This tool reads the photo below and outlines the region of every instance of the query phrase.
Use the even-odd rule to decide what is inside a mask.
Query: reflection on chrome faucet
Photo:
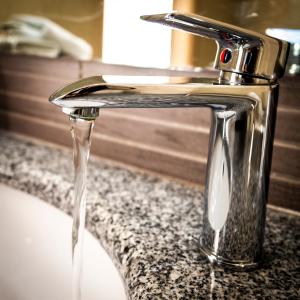
[[[213,295],[216,283],[215,282],[215,274],[213,269],[211,269],[210,274],[210,299],[214,299]]]
[[[62,107],[64,112],[72,116],[87,119],[96,119],[99,109],[112,108],[138,108],[209,107],[212,112],[212,120],[207,167],[205,195],[205,207],[203,223],[203,233],[199,232],[200,240],[200,248],[212,262],[239,268],[252,267],[257,265],[261,258],[264,232],[265,216],[274,129],[278,91],[277,79],[283,74],[288,47],[287,43],[259,34],[230,25],[199,16],[173,13],[143,17],[143,19],[163,24],[216,40],[218,48],[214,67],[220,70],[219,78],[213,79],[171,78],[169,83],[159,84],[111,84],[106,82],[99,76],[82,79],[54,93],[50,98],[51,102]]]

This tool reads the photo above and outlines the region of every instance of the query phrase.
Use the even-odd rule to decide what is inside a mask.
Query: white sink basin
[[[35,197],[0,184],[0,300],[71,300],[71,283],[72,275],[71,252],[71,231],[72,221],[70,217],[57,209]],[[82,300],[120,300],[126,299],[123,283],[116,269],[111,260],[99,243],[90,233],[86,231],[84,245],[83,277],[82,284]]]

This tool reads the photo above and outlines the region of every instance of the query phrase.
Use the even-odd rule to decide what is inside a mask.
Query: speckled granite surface
[[[92,157],[89,168],[87,217],[87,227],[98,238],[114,260],[124,278],[131,299],[300,299],[300,218],[268,209],[265,249],[266,254],[265,261],[260,269],[252,272],[229,272],[218,268],[212,269],[205,259],[199,252],[197,246],[201,224],[201,214],[202,194],[198,190],[164,179],[126,169]],[[73,169],[71,151],[50,147],[41,143],[37,144],[25,139],[0,131],[0,182],[37,196],[70,214],[71,210]]]

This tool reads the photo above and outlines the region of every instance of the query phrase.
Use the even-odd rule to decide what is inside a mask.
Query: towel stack
[[[35,55],[53,58],[57,57],[62,54],[69,55],[77,59],[84,60],[91,59],[93,51],[91,46],[84,40],[73,34],[57,24],[46,18],[30,15],[14,15],[7,21],[0,24],[0,51],[23,54]]]

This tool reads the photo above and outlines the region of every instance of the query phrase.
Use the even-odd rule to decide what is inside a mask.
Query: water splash
[[[71,126],[71,131],[73,139],[73,155],[75,175],[74,182],[74,203],[73,216],[72,239],[72,259],[73,267],[72,290],[72,300],[81,300],[81,288],[82,266],[83,248],[84,234],[86,210],[86,189],[87,165],[90,151],[92,128],[93,130],[94,121],[77,118],[70,118]]]

